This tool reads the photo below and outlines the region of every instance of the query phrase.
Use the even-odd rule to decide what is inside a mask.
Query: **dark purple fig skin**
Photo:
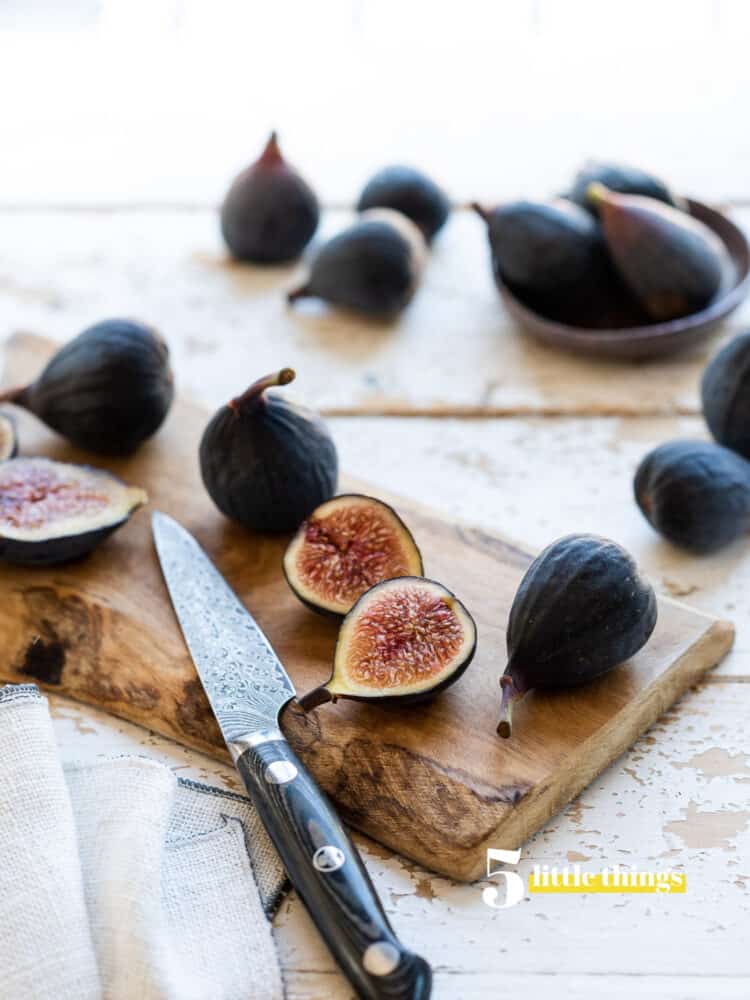
[[[16,456],[18,451],[18,440],[16,422],[10,414],[6,413],[0,413],[0,461],[4,461],[12,458]]]
[[[515,201],[488,211],[477,205],[472,206],[486,222],[495,281],[536,294],[556,294],[562,290],[588,284],[606,259],[606,253],[599,225],[593,217],[577,205],[563,199],[550,202]]]
[[[174,397],[174,380],[169,364],[169,351],[162,337],[145,324],[125,319],[109,319],[94,325],[66,344],[56,353],[36,380],[28,386],[11,390],[0,397],[0,401],[11,402],[32,412],[48,426],[80,448],[100,454],[128,455],[157,431],[166,417]]]
[[[294,371],[284,369],[274,375],[258,380],[241,396],[219,409],[207,426],[201,441],[199,455],[202,478],[207,491],[220,511],[249,530],[262,533],[292,532],[319,505],[332,497],[336,490],[338,471],[337,452],[327,427],[319,416],[266,391],[269,387],[288,384],[294,377]]]
[[[0,538],[0,560],[13,565],[38,568],[57,566],[77,562],[85,558],[109,536],[129,520],[129,516],[119,518],[108,525],[97,529],[63,537],[47,539],[41,536],[38,540],[31,541]]]
[[[222,235],[231,254],[238,260],[262,264],[284,263],[299,257],[317,229],[320,212],[317,197],[309,185],[283,158],[279,150],[276,133],[272,134],[260,158],[243,172],[233,181],[221,207],[220,218]]]
[[[312,263],[310,275],[304,285],[287,294],[289,303],[308,297],[317,297],[337,306],[347,308],[380,319],[392,319],[409,304],[417,287],[419,264],[413,245],[394,225],[384,220],[363,218],[334,237],[321,247]]]
[[[723,347],[711,361],[704,371],[701,388],[704,418],[715,440],[746,458],[750,458],[750,331],[736,337]]]
[[[589,188],[592,183],[601,183],[610,190],[621,194],[640,195],[652,198],[680,209],[684,210],[684,202],[676,196],[662,180],[638,168],[620,164],[589,162],[582,167],[576,175],[573,185],[567,197],[593,214],[598,216],[598,209],[595,202],[590,198]]]
[[[447,221],[451,206],[448,197],[434,181],[417,169],[402,165],[393,165],[382,169],[371,178],[362,191],[357,206],[358,211],[381,207],[397,210],[412,220],[422,231],[426,240],[430,242]]]
[[[653,320],[665,321],[682,317],[698,311],[707,306],[720,290],[727,262],[727,254],[717,238],[708,227],[690,216],[658,201],[640,196],[619,195],[595,183],[588,191],[599,207],[599,215],[608,248],[617,270]]]
[[[666,443],[649,452],[641,462],[635,474],[634,487],[636,500],[642,512],[651,525],[673,544],[699,554],[715,552],[750,531],[750,463],[734,452],[718,444],[702,441],[680,440]]]
[[[577,534],[564,537],[551,544],[535,559],[522,579],[512,605],[507,630],[508,665],[501,680],[502,694],[500,735],[509,737],[511,705],[533,689],[568,687],[590,681],[624,662],[642,648],[652,634],[657,618],[657,604],[653,588],[640,574],[632,557],[617,543],[597,536]]]

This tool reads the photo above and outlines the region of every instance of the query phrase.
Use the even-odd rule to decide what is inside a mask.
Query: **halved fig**
[[[332,675],[328,682],[299,699],[304,711],[340,697],[366,701],[370,700],[412,702],[425,700],[456,681],[468,666],[474,656],[477,636],[475,623],[464,605],[440,583],[420,577],[400,577],[377,584],[361,596],[342,622],[335,652]]]
[[[9,414],[5,413],[0,413],[0,462],[15,457],[18,449],[18,441],[15,422]]]
[[[0,464],[0,559],[20,565],[39,566],[56,565],[82,558],[114,531],[126,522],[134,511],[146,502],[147,496],[143,490],[129,487],[108,472],[87,467],[58,462],[43,458],[14,458]]]
[[[375,498],[358,494],[339,495],[318,506],[299,528],[287,548],[283,562],[284,571],[290,587],[303,603],[319,613],[340,616],[347,614],[361,595],[378,583],[395,577],[422,576],[423,568],[421,554],[408,528],[391,507]]]

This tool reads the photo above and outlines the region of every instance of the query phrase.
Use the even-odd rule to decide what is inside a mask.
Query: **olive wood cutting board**
[[[498,535],[447,521],[407,501],[395,500],[423,552],[426,572],[457,593],[476,617],[479,633],[478,654],[463,678],[425,706],[370,706],[345,700],[305,715],[290,705],[281,722],[291,742],[351,825],[433,870],[467,881],[484,874],[486,847],[517,848],[636,739],[691,684],[720,661],[733,643],[733,627],[662,598],[658,624],[650,642],[635,658],[599,680],[569,692],[533,694],[515,708],[513,737],[498,739],[499,677],[505,667],[505,625],[515,589],[531,557],[524,549]],[[305,609],[288,589],[280,569],[285,538],[254,537],[225,520],[213,507],[200,483],[196,449],[207,415],[202,407],[180,400],[160,433],[129,460],[96,462],[149,491],[151,504],[81,564],[51,569],[0,568],[0,676],[13,682],[35,681],[47,689],[93,705],[218,757],[227,756],[169,602],[152,543],[149,510],[164,509],[194,533],[263,627],[301,694],[327,679],[338,625]],[[92,459],[56,438],[29,415],[19,414],[22,453],[86,462]],[[47,340],[19,335],[9,344],[7,381],[25,381],[37,372],[52,347]],[[341,485],[390,499],[374,486],[346,481]]]

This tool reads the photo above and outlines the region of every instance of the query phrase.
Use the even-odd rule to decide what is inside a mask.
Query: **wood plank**
[[[701,418],[649,418],[456,420],[353,418],[335,420],[334,429],[344,466],[357,476],[375,478],[384,488],[429,504],[445,517],[469,520],[491,531],[498,524],[512,538],[522,538],[538,550],[556,538],[572,532],[587,531],[613,538],[632,552],[658,591],[686,602],[712,616],[736,621],[737,642],[712,679],[731,675],[750,679],[750,620],[743,612],[742,594],[750,592],[750,540],[744,538],[712,556],[698,556],[679,549],[660,538],[643,517],[632,496],[633,475],[641,458],[656,445],[675,438],[707,438],[706,428]]]
[[[595,868],[616,862],[637,863],[643,868],[683,868],[689,876],[687,893],[663,898],[615,896],[528,897],[510,911],[491,911],[481,900],[482,885],[463,885],[430,873],[361,836],[354,835],[389,916],[404,942],[424,953],[436,968],[436,996],[494,996],[508,984],[523,984],[531,996],[567,997],[566,988],[588,1000],[610,987],[618,997],[626,984],[647,996],[703,999],[741,996],[750,975],[750,958],[744,945],[750,896],[750,824],[747,820],[747,800],[750,688],[747,684],[699,685],[606,770],[563,812],[549,821],[524,849],[521,871],[535,861],[558,865],[578,861]],[[178,773],[214,783],[237,782],[232,769],[94,709],[52,695],[54,726],[64,759],[94,759],[103,754],[144,752],[176,767]],[[275,921],[275,934],[287,983],[304,996],[349,997],[347,989],[294,894],[289,895]]]
[[[697,677],[720,660],[732,643],[732,627],[663,600],[658,626],[649,644],[624,667],[573,693],[530,697],[517,710],[516,736],[509,743],[496,738],[497,684],[504,657],[504,628],[511,599],[529,558],[524,551],[502,537],[444,521],[407,502],[401,504],[427,557],[429,572],[458,592],[477,616],[481,650],[464,679],[420,711],[340,702],[304,717],[291,705],[282,721],[288,735],[351,824],[432,868],[465,879],[476,878],[484,869],[485,847],[492,843],[521,844],[652,723]],[[0,670],[7,679],[35,678],[60,692],[90,702],[213,754],[222,744],[171,611],[153,550],[148,518],[142,515],[84,563],[47,572],[4,567],[0,572],[0,622],[6,643]],[[206,418],[203,410],[183,402],[176,407],[162,432],[132,459],[113,463],[115,472],[150,489],[154,506],[172,512],[198,537],[257,617],[302,692],[327,677],[336,625],[309,613],[291,596],[278,569],[285,540],[251,537],[225,522],[212,508],[196,474],[195,447]],[[21,421],[21,437],[25,450],[83,459],[28,419]],[[45,346],[28,339],[16,345],[16,361],[35,367]]]
[[[438,876],[429,877],[406,861],[397,870],[390,855],[366,846],[367,867],[401,937],[435,963],[438,979],[460,969],[469,975],[456,981],[467,990],[477,977],[529,976],[539,989],[580,976],[599,982],[600,995],[620,976],[630,980],[636,992],[669,976],[714,985],[717,998],[725,977],[749,981],[750,959],[746,946],[747,915],[750,908],[750,813],[747,800],[750,728],[750,689],[745,684],[699,685],[526,844],[517,870],[526,881],[534,863],[578,864],[592,872],[616,863],[651,870],[679,869],[687,874],[686,894],[662,896],[527,895],[515,908],[491,911],[480,898],[486,882],[464,886]],[[333,967],[323,948],[306,932],[308,917],[292,903],[276,917],[283,967],[326,973]]]
[[[457,212],[437,241],[419,293],[397,323],[385,326],[309,303],[289,309],[283,293],[298,279],[295,267],[264,269],[228,264],[221,246],[215,212],[0,212],[0,340],[20,329],[64,340],[105,316],[136,314],[160,327],[173,348],[183,391],[216,406],[258,375],[288,364],[298,369],[298,397],[332,414],[451,414],[472,415],[545,414],[615,415],[697,413],[698,385],[703,366],[719,341],[668,360],[641,364],[576,358],[538,345],[520,334],[505,313],[491,279],[485,235],[480,220],[468,212]],[[724,339],[749,324],[750,304],[746,305],[725,328]],[[328,212],[321,235],[334,232],[350,217],[344,212]],[[734,214],[746,226],[750,220],[750,209]]]
[[[539,1000],[600,1000],[604,992],[609,1000],[632,1000],[634,992],[649,1000],[746,1000],[748,993],[747,977],[699,976],[684,976],[654,977],[627,975],[510,975],[499,968],[493,972],[476,974],[470,968],[454,974],[439,971],[435,977],[433,995],[434,1000],[497,1000],[500,991],[507,996],[523,996]],[[334,971],[330,973],[289,971],[284,974],[284,981],[287,1000],[350,1000],[351,994]]]

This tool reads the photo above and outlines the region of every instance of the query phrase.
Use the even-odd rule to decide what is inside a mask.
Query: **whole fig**
[[[317,507],[332,496],[336,490],[338,466],[337,452],[327,427],[317,414],[274,395],[267,395],[266,389],[290,383],[296,375],[291,369],[285,368],[254,383],[240,396],[218,410],[204,431],[199,450],[201,474],[207,490],[219,510],[231,519],[255,532],[285,532],[294,530]]]
[[[734,338],[719,351],[706,368],[703,375],[701,388],[703,411],[706,422],[716,441],[750,460],[750,331]]]
[[[362,191],[357,206],[359,212],[374,208],[389,208],[400,212],[409,218],[419,227],[429,244],[445,223],[450,211],[450,202],[447,196],[433,180],[420,171],[408,166],[395,165],[384,168],[373,176]]]
[[[283,158],[274,131],[259,159],[239,175],[233,182],[222,204],[220,216],[222,234],[229,250],[236,259],[261,264],[271,264],[287,262],[299,256],[314,234],[319,222],[319,207],[316,195],[304,179]]]
[[[381,319],[392,319],[409,304],[416,290],[426,254],[426,245],[420,230],[401,213],[388,209],[372,209],[362,213],[359,220],[323,245],[314,259],[307,281],[287,295],[289,303],[308,297],[317,297],[335,305],[351,309]]]
[[[654,528],[675,545],[702,554],[714,552],[750,531],[750,463],[734,452],[714,442],[679,440],[666,443],[650,451],[640,463],[635,475],[634,486],[635,496],[641,511]]]
[[[593,275],[605,256],[605,249],[600,229],[595,219],[580,207],[564,199],[549,202],[515,201],[488,211],[475,203],[473,207],[486,223],[495,278],[517,288],[536,293],[555,293],[593,280]]]
[[[55,354],[35,381],[26,386],[7,391],[0,398],[30,411],[51,428],[79,447],[99,454],[128,455],[157,431],[166,417],[174,397],[174,384],[167,345],[158,333],[142,323],[124,319],[109,319],[94,325],[66,344]]]
[[[654,199],[613,193],[600,184],[592,184],[588,193],[597,205],[607,245],[619,273],[653,319],[659,321],[674,319],[699,311],[709,304],[719,291],[727,264],[727,253],[718,239],[708,227],[698,220]]]
[[[654,629],[657,618],[657,605],[653,587],[642,577],[630,554],[614,541],[591,535],[577,534],[562,538],[548,546],[533,562],[522,579],[512,605],[507,628],[508,665],[501,679],[502,697],[498,735],[510,737],[512,705],[533,689],[567,687],[594,679],[622,663],[644,646]]]
[[[566,196],[597,216],[598,210],[595,200],[590,197],[589,189],[592,183],[600,183],[610,190],[622,194],[647,196],[679,209],[685,209],[684,200],[676,196],[662,180],[638,168],[620,164],[593,162],[585,164],[577,173],[570,191]]]

